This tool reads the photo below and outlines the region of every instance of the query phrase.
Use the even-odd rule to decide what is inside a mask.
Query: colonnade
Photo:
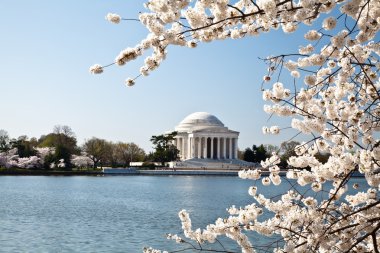
[[[204,159],[237,159],[237,146],[238,138],[234,137],[224,136],[187,136],[185,137],[177,136],[174,144],[180,152],[180,156],[181,160],[189,159],[193,158]]]

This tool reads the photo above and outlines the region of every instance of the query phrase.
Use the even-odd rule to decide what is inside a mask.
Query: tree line
[[[25,134],[16,138],[10,138],[9,134],[4,130],[0,130],[0,167],[12,168],[16,167],[20,168],[37,169],[58,169],[87,168],[97,168],[98,166],[125,167],[129,166],[132,161],[145,161],[149,158],[143,149],[133,142],[114,142],[99,138],[93,137],[85,141],[83,145],[78,145],[75,134],[69,126],[63,126],[59,125],[54,127],[52,132],[42,136],[38,139],[34,137],[28,138]]]

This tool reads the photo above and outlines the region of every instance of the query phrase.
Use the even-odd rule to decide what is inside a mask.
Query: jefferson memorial
[[[206,112],[196,112],[189,115],[179,123],[180,124],[174,128],[178,133],[174,142],[177,148],[180,152],[179,156],[182,161],[191,159],[224,160],[237,160],[238,140],[239,132],[231,130],[224,126],[224,124],[215,116]]]

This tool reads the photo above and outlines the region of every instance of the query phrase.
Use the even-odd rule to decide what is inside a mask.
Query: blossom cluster
[[[9,168],[37,169],[41,169],[44,168],[45,158],[49,155],[55,154],[55,149],[52,147],[36,147],[34,148],[37,152],[36,155],[31,156],[27,157],[20,157],[18,154],[18,149],[16,148],[11,149],[5,152],[0,152],[0,167]],[[87,168],[93,166],[93,160],[86,154],[84,153],[80,155],[72,155],[70,162],[73,165],[78,168]],[[65,168],[67,165],[63,158],[55,162],[50,163],[49,167],[53,169],[54,168]]]
[[[36,148],[37,154],[33,156],[27,157],[19,157],[17,148],[13,148],[13,149],[3,152],[0,153],[0,165],[1,167],[10,168],[15,168],[13,167],[28,169],[33,169],[42,168],[44,163],[44,159],[47,154],[48,153],[52,151],[48,148]]]
[[[151,247],[144,247],[143,249],[143,253],[168,253],[167,251],[163,251],[155,249],[154,249]]]
[[[84,153],[85,154],[77,155],[72,155],[71,160],[71,162],[75,167],[80,168],[85,168],[92,167],[94,163],[93,164],[93,160]]]
[[[305,35],[305,40],[316,43],[300,47],[299,54],[277,56],[268,58],[269,70],[263,81],[270,82],[272,76],[283,67],[288,70],[298,88],[288,96],[284,96],[285,85],[275,82],[271,89],[263,90],[263,99],[273,104],[264,106],[264,111],[274,115],[291,117],[291,127],[301,133],[312,136],[311,140],[298,146],[294,150],[296,154],[288,159],[289,168],[286,175],[289,180],[296,180],[298,185],[308,187],[315,192],[321,192],[326,182],[333,185],[326,199],[319,200],[313,197],[299,196],[287,202],[289,195],[282,195],[281,203],[289,212],[285,214],[276,209],[276,202],[260,197],[257,201],[276,214],[270,221],[276,220],[277,227],[273,228],[275,233],[280,233],[286,245],[278,252],[301,252],[306,251],[329,252],[374,252],[380,238],[379,232],[380,228],[379,218],[380,204],[379,196],[380,184],[379,114],[380,104],[380,82],[378,77],[380,64],[380,43],[373,41],[380,28],[380,2],[356,0],[343,3],[340,9],[342,14],[355,19],[356,23],[350,26],[343,18],[328,17],[322,21],[322,29],[308,31]],[[369,191],[347,194],[348,184],[353,173],[362,173],[369,187]],[[329,154],[328,160],[324,163],[317,159],[317,155],[322,153]],[[331,34],[327,32],[337,28],[339,21],[345,25],[339,25],[346,28]],[[269,127],[264,127],[263,132],[269,134],[278,134]],[[269,177],[263,177],[262,184],[267,186],[271,182]],[[291,216],[297,213],[296,221]],[[297,228],[297,220],[302,222]],[[309,232],[304,232],[305,224]],[[280,221],[275,217],[281,217]]]
[[[208,225],[204,230],[199,229],[193,230],[192,227],[191,220],[187,211],[183,210],[179,212],[179,217],[182,223],[182,228],[184,232],[185,237],[196,241],[201,244],[206,242],[210,243],[214,243],[217,236],[223,234],[237,242],[237,243],[242,249],[242,253],[250,253],[254,252],[252,245],[247,236],[243,233],[244,229],[241,228],[241,222],[248,221],[256,217],[258,212],[253,205],[249,212],[250,216],[243,215],[239,218],[235,216],[231,216],[227,219],[222,219],[220,218],[213,224]],[[230,209],[230,213],[238,214],[240,212]]]
[[[122,65],[142,55],[145,50],[152,49],[153,54],[145,58],[144,64],[140,69],[140,74],[145,76],[157,68],[166,57],[168,45],[173,45],[194,48],[198,43],[229,39],[238,39],[248,36],[256,36],[262,33],[281,28],[286,33],[295,32],[300,24],[311,24],[323,13],[329,13],[342,1],[334,0],[330,1],[314,0],[289,1],[269,0],[260,0],[256,1],[239,0],[232,3],[228,0],[199,0],[194,3],[188,0],[178,1],[150,0],[144,5],[147,11],[139,14],[139,22],[146,27],[150,33],[134,47],[122,50],[115,60],[115,64]],[[378,27],[378,7],[377,1],[369,1],[363,13],[359,7],[364,5],[366,1],[356,0],[354,1],[344,1],[340,8],[343,13],[354,18],[360,14],[358,21],[359,32],[357,40],[363,42],[374,38]],[[323,22],[322,27],[327,31],[334,29],[337,24],[336,17],[328,17]],[[305,38],[311,41],[319,40],[324,34],[316,30],[311,30],[305,34]],[[106,19],[115,24],[120,23],[122,19],[118,14],[108,13]],[[95,64],[90,69],[90,73],[99,74],[105,69],[101,64]],[[343,34],[332,39],[336,45],[341,45],[346,40]]]

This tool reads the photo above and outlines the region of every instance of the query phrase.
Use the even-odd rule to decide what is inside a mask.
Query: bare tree
[[[9,143],[10,139],[7,131],[6,131],[2,129],[0,129],[0,151],[2,151],[3,152],[8,150],[9,148]]]

